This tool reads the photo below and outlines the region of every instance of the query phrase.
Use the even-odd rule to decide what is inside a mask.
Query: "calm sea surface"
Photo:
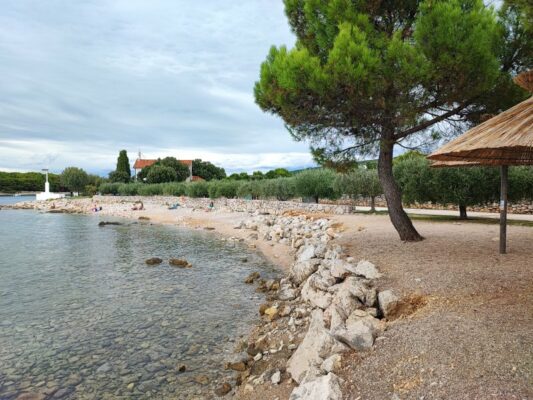
[[[246,333],[257,317],[257,308],[263,298],[242,282],[251,271],[260,271],[263,276],[274,276],[277,272],[265,259],[241,245],[225,242],[212,233],[123,221],[124,225],[99,227],[97,217],[24,211],[0,210],[0,399],[13,399],[25,392],[46,392],[55,398],[73,399],[140,398],[160,399],[201,397],[209,399],[215,384],[229,377],[221,367],[234,348],[233,340]],[[167,260],[174,257],[187,259],[194,266],[190,269],[168,267]],[[160,266],[148,267],[144,260],[155,255],[166,260]],[[204,374],[209,382],[202,385],[195,381]],[[0,197],[0,205],[14,199]],[[178,372],[181,365],[186,365],[186,372]]]

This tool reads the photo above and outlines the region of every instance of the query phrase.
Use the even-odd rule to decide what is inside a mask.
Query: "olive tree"
[[[303,198],[312,198],[317,204],[320,198],[336,199],[338,196],[334,186],[335,176],[335,172],[329,169],[310,169],[302,171],[295,175],[295,179],[296,193]]]

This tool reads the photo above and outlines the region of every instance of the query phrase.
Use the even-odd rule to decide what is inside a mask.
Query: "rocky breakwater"
[[[248,355],[247,368],[241,375],[244,392],[254,391],[256,386],[265,384],[277,385],[290,379],[296,384],[290,395],[290,400],[303,400],[342,399],[343,380],[336,374],[342,366],[343,355],[355,351],[360,352],[372,350],[376,340],[386,328],[384,319],[398,307],[399,300],[390,290],[378,292],[375,282],[382,276],[374,264],[365,260],[358,261],[345,255],[341,247],[333,241],[339,235],[336,224],[326,218],[316,219],[304,215],[295,217],[283,216],[257,216],[236,225],[235,229],[249,229],[254,231],[251,235],[261,235],[265,240],[284,243],[293,249],[294,261],[287,276],[281,279],[260,310],[264,322],[243,346]],[[264,290],[264,283],[256,276],[252,281],[259,281],[258,290]]]

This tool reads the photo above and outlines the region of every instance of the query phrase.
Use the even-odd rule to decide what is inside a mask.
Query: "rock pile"
[[[270,302],[261,306],[260,312],[267,326],[264,335],[248,345],[247,352],[253,358],[247,362],[251,372],[247,372],[245,390],[253,390],[253,385],[262,383],[269,379],[277,384],[289,376],[300,385],[293,390],[290,400],[342,399],[342,380],[336,374],[340,368],[343,353],[351,351],[367,351],[373,348],[375,339],[385,330],[385,323],[382,318],[393,312],[399,300],[390,290],[378,292],[374,282],[382,276],[374,265],[365,259],[358,262],[344,254],[340,246],[330,241],[340,235],[330,220],[323,218],[315,220],[306,216],[284,216],[260,215],[237,224],[234,229],[248,229],[256,232],[266,240],[286,244],[294,249],[294,262],[287,277],[280,280],[277,292],[269,298]],[[257,376],[254,372],[254,363],[264,363],[267,358],[273,359],[277,352],[284,354],[284,365],[280,365],[280,357],[273,363],[276,369],[270,369]],[[252,283],[259,277],[254,277],[247,282]]]

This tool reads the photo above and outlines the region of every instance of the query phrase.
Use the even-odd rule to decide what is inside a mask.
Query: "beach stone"
[[[385,318],[386,318],[396,311],[399,304],[399,298],[390,290],[380,291],[378,295],[378,300],[379,308]]]
[[[307,379],[299,386],[294,389],[290,395],[289,400],[342,400],[343,398],[341,387],[342,380],[333,373],[328,373],[327,375],[312,379]]]
[[[197,375],[194,379],[196,383],[203,385],[207,385],[209,382],[209,378],[205,375]]]
[[[281,381],[281,373],[278,369],[271,377],[271,382],[276,385],[280,383]]]
[[[187,368],[185,364],[180,364],[182,365],[179,365],[177,369],[178,369],[178,372],[183,373],[181,372],[185,372]]]
[[[219,396],[220,397],[224,396],[230,392],[231,390],[232,389],[230,384],[225,382],[223,383],[215,389],[215,395]]]
[[[253,284],[255,280],[259,279],[260,277],[260,273],[256,271],[257,272],[254,272],[250,273],[244,281],[244,283],[249,284]]]
[[[374,264],[366,260],[361,260],[356,266],[353,272],[357,275],[362,276],[368,279],[377,279],[381,277],[382,276],[377,269]]]
[[[23,393],[16,397],[16,400],[45,400],[46,396],[44,394],[40,393]]]
[[[59,399],[63,398],[69,395],[73,392],[74,392],[74,388],[72,387],[66,387],[68,388],[64,388],[57,390],[52,398]]]
[[[289,301],[295,299],[297,296],[297,290],[292,287],[289,283],[285,283],[280,285],[280,288],[277,296],[279,300],[285,301]]]
[[[287,364],[287,370],[293,379],[299,384],[307,374],[315,375],[319,373],[319,369],[324,359],[333,354],[342,352],[347,350],[347,347],[332,336],[325,327],[323,317],[323,311],[316,309],[311,313],[311,319],[309,328],[301,344],[292,355]]]
[[[225,364],[226,369],[230,369],[235,371],[239,371],[241,372],[246,370],[246,365],[244,362],[240,361],[241,362],[234,362],[226,363],[226,366]]]
[[[110,371],[111,369],[111,367],[109,363],[105,363],[99,367],[96,371],[98,373],[106,373]]]
[[[350,274],[351,270],[353,269],[350,263],[349,263],[344,260],[337,259],[330,262],[330,272],[333,277],[341,279],[346,277],[346,276]]]
[[[277,318],[278,316],[279,311],[277,307],[270,307],[265,310],[264,313],[271,321]]]
[[[155,265],[160,264],[164,261],[161,258],[157,257],[151,257],[153,258],[146,259],[145,262],[148,265]]]

